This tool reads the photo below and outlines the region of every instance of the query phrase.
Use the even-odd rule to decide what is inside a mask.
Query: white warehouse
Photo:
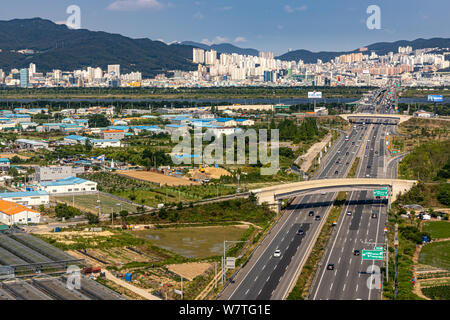
[[[45,191],[28,191],[26,192],[8,192],[0,193],[0,199],[10,201],[26,206],[34,206],[45,205],[49,204],[49,193]]]
[[[43,191],[47,191],[50,195],[55,194],[62,194],[69,193],[71,194],[76,193],[97,192],[97,183],[95,182],[71,176],[70,177],[49,182],[40,182],[39,184]]]
[[[38,211],[28,208],[24,206],[10,201],[0,200],[0,222],[10,226],[16,224],[40,223],[40,214]]]

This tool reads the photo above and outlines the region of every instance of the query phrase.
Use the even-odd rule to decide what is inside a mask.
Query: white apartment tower
[[[108,75],[118,77],[120,77],[120,65],[108,65]]]
[[[212,51],[207,51],[205,54],[205,64],[208,65],[214,65],[217,59],[217,52],[214,50],[210,50]]]
[[[194,63],[203,64],[205,63],[205,51],[203,49],[195,48],[193,50],[193,61]]]

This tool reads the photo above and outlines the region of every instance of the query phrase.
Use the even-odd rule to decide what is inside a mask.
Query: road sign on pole
[[[229,269],[233,269],[235,268],[235,264],[236,258],[234,257],[226,257],[226,268]]]
[[[380,190],[374,190],[374,197],[387,197],[388,195],[388,190],[386,189],[382,189]]]
[[[362,250],[362,259],[365,260],[383,260],[383,251],[377,250]]]

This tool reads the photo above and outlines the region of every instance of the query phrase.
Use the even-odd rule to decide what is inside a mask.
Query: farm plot
[[[151,230],[145,230],[129,231],[137,236],[148,240],[158,246],[178,254],[187,258],[203,258],[220,255],[223,251],[223,240],[238,240],[249,226],[243,225],[241,226],[222,226],[200,227],[172,228],[167,228]]]
[[[450,270],[450,241],[442,241],[440,242],[436,242],[425,245],[421,250],[419,257],[419,263],[447,270]]]
[[[158,173],[147,171],[118,171],[118,174],[124,175],[130,177],[140,180],[152,182],[161,185],[175,186],[186,185],[198,185],[200,184],[189,180],[166,175]]]
[[[76,207],[82,211],[86,211],[97,214],[100,210],[96,208],[100,203],[101,209],[102,214],[109,214],[113,211],[117,213],[122,210],[126,210],[130,213],[134,213],[137,212],[137,205],[133,205],[127,202],[119,200],[115,198],[101,194],[100,195],[94,194],[89,195],[62,196],[55,197],[56,200],[61,201],[69,205]],[[99,203],[96,201],[100,200]]]
[[[450,238],[450,222],[444,221],[427,221],[429,222],[424,222],[423,226],[423,230],[424,232],[428,232],[430,233],[432,238],[435,239],[446,238]]]

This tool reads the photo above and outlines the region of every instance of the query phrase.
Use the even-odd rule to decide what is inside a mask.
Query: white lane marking
[[[267,249],[263,251],[250,269],[245,275],[241,281],[239,285],[237,285],[235,289],[228,298],[228,300],[234,295],[236,291],[239,287],[245,280],[248,274],[252,273],[251,272],[258,263],[261,258],[274,241],[277,237],[280,232],[284,227],[289,220],[289,216],[285,216],[287,217],[282,225],[279,229],[278,231],[269,242],[267,246],[266,247]],[[304,196],[302,197],[298,197],[299,201],[296,203],[294,199],[293,204],[296,204],[300,203],[304,200]],[[295,212],[294,208],[291,213]]]
[[[349,270],[347,270],[346,276],[347,278],[349,274]]]
[[[330,291],[331,291],[334,283],[332,283],[330,287]]]
[[[345,283],[342,291],[345,291],[346,284]]]
[[[325,273],[326,269],[325,267],[324,269],[318,283],[317,288],[317,289],[313,298],[315,300],[317,296],[319,289]],[[333,252],[338,237],[336,236],[330,251],[329,250],[329,255],[327,261],[326,260],[326,265],[328,265],[331,257],[331,253]],[[341,223],[337,231],[337,234],[339,234],[341,228],[344,223]],[[349,198],[352,199],[354,192],[352,191]],[[348,210],[349,205],[348,203],[345,209],[344,212],[346,212],[345,210]]]
[[[355,292],[356,291],[357,293],[358,289],[358,286],[360,285],[357,284]]]
[[[339,257],[338,264],[340,263],[341,259],[341,257]]]
[[[245,295],[247,295],[250,289],[248,289],[245,293]]]
[[[256,277],[254,281],[255,282],[256,282],[259,276],[256,276]]]
[[[265,264],[262,269],[263,271],[265,269],[266,265],[267,264]]]

